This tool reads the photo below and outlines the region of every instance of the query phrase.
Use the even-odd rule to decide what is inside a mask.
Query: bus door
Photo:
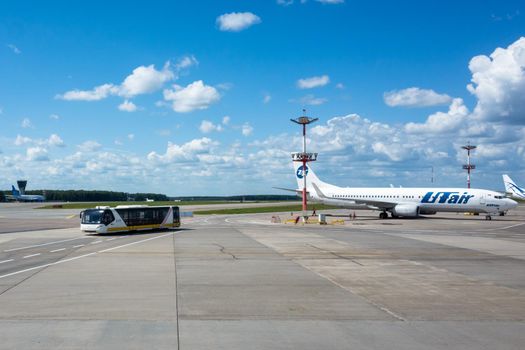
[[[171,208],[173,208],[173,223],[176,224],[180,224],[180,215],[179,208],[180,207],[176,206]]]

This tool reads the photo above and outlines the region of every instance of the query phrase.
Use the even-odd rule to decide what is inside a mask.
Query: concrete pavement
[[[525,243],[523,206],[511,215],[488,222],[480,218],[447,215],[423,220],[378,220],[366,212],[344,226],[302,226],[270,224],[272,214],[186,218],[180,231],[107,236],[87,236],[74,229],[6,233],[0,236],[0,349],[109,349],[175,349],[348,349],[522,349],[525,342]]]

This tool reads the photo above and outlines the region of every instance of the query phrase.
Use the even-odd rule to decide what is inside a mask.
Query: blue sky
[[[301,114],[303,108],[320,120],[311,131],[310,149],[320,153],[317,171],[326,181],[348,186],[428,186],[432,165],[438,186],[462,186],[465,182],[459,145],[469,141],[480,146],[473,157],[478,167],[473,177],[473,186],[502,189],[500,174],[507,171],[516,181],[525,183],[525,103],[525,38],[525,8],[519,1],[334,1],[190,1],[108,2],[28,1],[0,4],[0,188],[7,188],[19,178],[29,178],[29,188],[107,189],[134,192],[158,192],[174,195],[276,193],[271,186],[295,186],[288,153],[300,149],[299,129],[288,120]]]

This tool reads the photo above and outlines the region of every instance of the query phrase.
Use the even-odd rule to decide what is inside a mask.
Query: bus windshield
[[[93,209],[91,210],[86,210],[83,212],[82,219],[82,224],[100,224],[102,221],[102,215],[104,212],[104,210]]]

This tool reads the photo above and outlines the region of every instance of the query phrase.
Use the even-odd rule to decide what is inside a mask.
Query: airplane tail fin
[[[20,192],[16,189],[15,188],[13,184],[12,186],[12,195],[15,197],[20,195]]]
[[[513,197],[523,199],[525,199],[525,189],[521,188],[515,184],[515,182],[506,174],[503,175],[503,180],[505,187],[505,191],[506,193],[510,193]]]
[[[316,184],[318,188],[324,188],[332,186],[321,181],[316,175],[314,171],[310,165],[306,164],[306,171],[303,167],[302,162],[294,161],[294,168],[298,189],[302,189],[304,186],[304,177],[306,173],[306,185],[307,191],[312,192],[313,188],[312,184]]]

